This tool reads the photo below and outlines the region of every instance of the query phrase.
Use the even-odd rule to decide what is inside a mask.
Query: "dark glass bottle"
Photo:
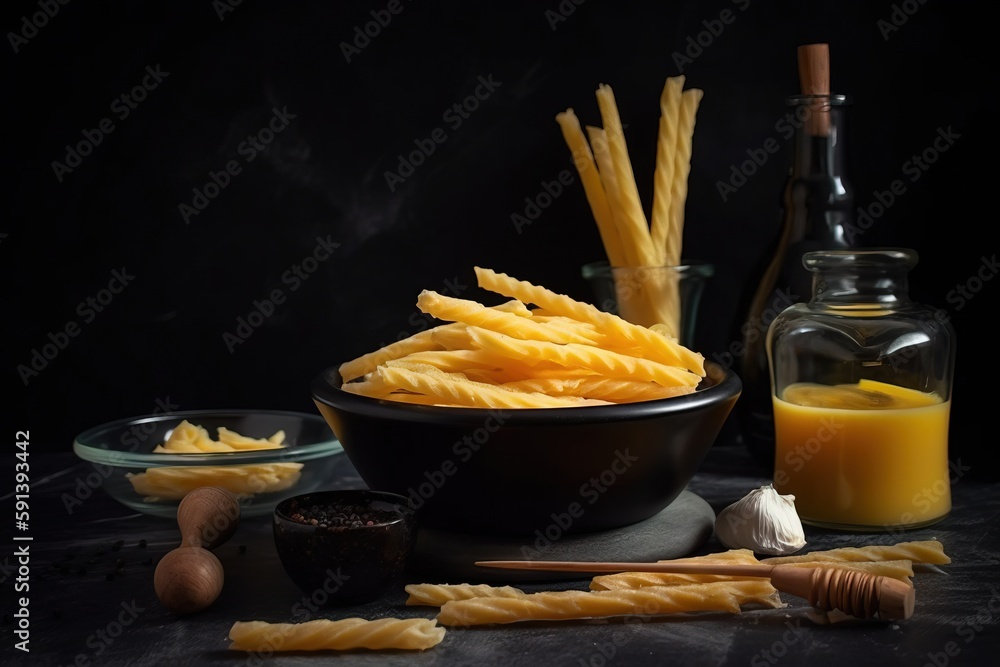
[[[744,388],[737,409],[742,439],[753,456],[765,467],[772,468],[774,459],[774,426],[768,361],[765,346],[767,326],[785,308],[809,299],[811,292],[811,276],[802,263],[803,254],[810,251],[850,248],[853,237],[850,230],[854,206],[854,193],[846,172],[846,112],[851,100],[843,95],[795,95],[785,100],[797,124],[794,142],[794,159],[782,194],[780,235],[765,257],[766,264],[749,285],[753,291],[738,330],[743,347],[737,366]]]

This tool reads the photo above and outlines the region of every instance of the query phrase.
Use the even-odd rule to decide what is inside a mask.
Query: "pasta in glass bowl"
[[[92,464],[102,487],[109,495],[129,508],[151,515],[174,519],[178,504],[189,491],[202,486],[218,486],[232,492],[239,500],[243,517],[270,514],[278,502],[292,495],[316,490],[327,480],[343,449],[321,416],[289,411],[233,410],[221,411],[199,410],[125,418],[100,425],[82,432],[74,440],[73,451],[79,458]]]

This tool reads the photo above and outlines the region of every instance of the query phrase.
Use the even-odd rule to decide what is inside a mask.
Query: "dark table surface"
[[[1000,650],[1000,534],[994,529],[1000,506],[1000,485],[963,476],[954,482],[952,514],[933,527],[901,533],[848,534],[807,528],[808,550],[931,539],[940,539],[953,562],[936,572],[919,572],[915,578],[917,607],[911,619],[899,622],[861,622],[821,626],[811,621],[805,601],[785,594],[786,609],[744,611],[741,615],[699,614],[624,622],[620,619],[529,623],[450,630],[441,644],[424,652],[295,653],[263,657],[228,650],[227,632],[235,620],[295,622],[324,617],[433,617],[431,608],[406,606],[403,586],[376,602],[344,609],[302,613],[302,594],[288,579],[274,550],[269,517],[246,518],[233,538],[215,550],[226,571],[226,585],[215,605],[197,615],[177,618],[159,604],[151,583],[157,560],[179,543],[179,533],[173,521],[137,514],[98,491],[69,515],[60,498],[88,468],[68,454],[47,454],[33,459],[29,593],[15,592],[19,566],[14,552],[20,545],[9,530],[0,565],[0,590],[3,596],[1,665],[312,665],[325,663],[387,665],[573,665],[577,666],[686,664],[697,665],[857,664],[944,665],[995,664]],[[768,480],[739,448],[715,447],[688,488],[717,511]],[[15,649],[17,597],[30,595],[30,654]],[[364,485],[344,455],[330,488],[360,488]],[[588,579],[523,586],[527,590],[586,588]],[[697,554],[725,550],[713,537]],[[13,492],[2,499],[12,507]]]

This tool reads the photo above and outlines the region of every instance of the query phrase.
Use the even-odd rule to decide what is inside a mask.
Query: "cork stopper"
[[[802,95],[810,96],[815,95],[830,95],[830,66],[829,45],[825,43],[800,45],[797,50],[800,85]],[[806,122],[809,134],[816,136],[828,136],[830,131],[830,108],[828,102],[823,100],[816,100],[810,107],[811,113]]]

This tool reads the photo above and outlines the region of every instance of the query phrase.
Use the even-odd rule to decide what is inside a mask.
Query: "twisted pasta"
[[[590,585],[591,590],[621,590],[645,587],[722,581],[743,580],[748,578],[722,575],[641,572],[624,572],[607,575],[599,575],[592,578]],[[750,549],[735,549],[729,551],[702,556],[661,561],[677,564],[700,564],[751,565],[759,563]]]
[[[410,584],[405,586],[405,590],[409,595],[406,605],[419,605],[440,606],[450,601],[461,600],[483,597],[503,597],[516,598],[527,594],[520,589],[509,586],[496,587],[484,584]]]
[[[775,608],[783,606],[776,589],[765,579],[748,580],[742,581],[725,581],[669,586],[651,586],[635,589],[598,591],[581,591],[575,590],[533,593],[515,597],[481,597],[445,602],[436,618],[443,626],[460,626],[514,622],[530,620],[561,620],[604,617],[639,614],[652,615],[706,611],[739,613],[743,605],[761,605]]]
[[[127,475],[135,491],[143,496],[150,502],[181,499],[189,492],[202,486],[219,486],[239,496],[246,496],[258,493],[282,491],[293,486],[301,477],[302,462],[234,466],[167,467],[149,468],[143,473]]]
[[[813,561],[869,561],[908,560],[914,563],[924,563],[937,565],[951,563],[951,558],[945,554],[942,543],[936,540],[900,542],[894,545],[873,545],[861,547],[847,547],[781,557],[771,557],[760,560],[766,564],[780,564]]]
[[[189,492],[201,486],[219,486],[242,498],[258,493],[283,491],[299,481],[303,463],[288,462],[255,465],[207,466],[169,466],[148,468],[144,473],[127,473],[126,477],[136,492],[142,495],[147,502],[156,502],[180,500]],[[213,440],[205,428],[183,420],[173,430],[165,442],[155,447],[153,452],[165,454],[206,453],[225,453],[284,448],[285,432],[280,430],[268,438],[251,438],[224,427],[218,427],[219,440]]]
[[[655,360],[665,364],[684,367],[702,377],[706,375],[703,356],[681,345],[675,340],[644,327],[633,324],[615,315],[601,311],[593,305],[577,301],[526,281],[522,281],[489,269],[475,267],[479,286],[526,303],[532,303],[552,314],[566,316],[576,320],[595,324],[609,337],[646,348]]]
[[[435,646],[443,640],[446,630],[430,619],[406,619],[386,618],[374,620],[367,620],[360,618],[347,618],[337,620],[319,619],[296,624],[255,621],[235,622],[229,631],[230,649],[234,650],[260,652],[368,649],[397,649],[422,650]]]

